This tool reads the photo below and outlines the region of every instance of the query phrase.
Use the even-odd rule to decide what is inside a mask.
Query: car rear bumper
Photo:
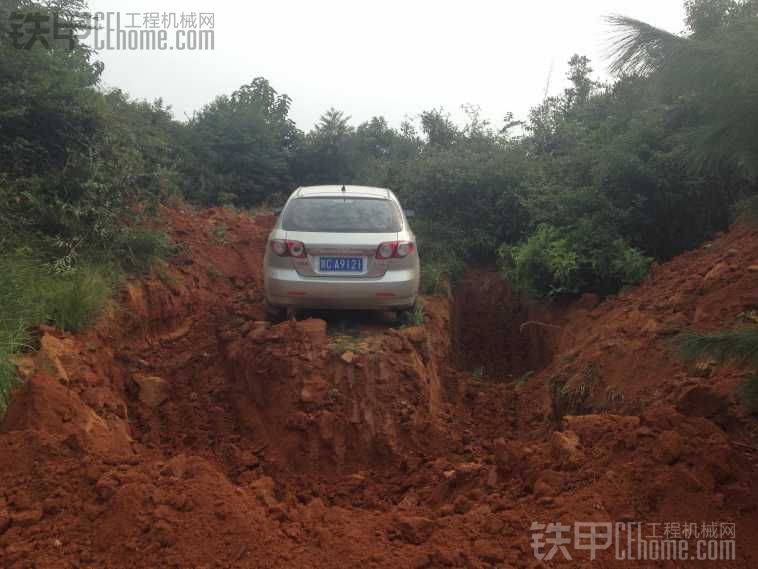
[[[388,271],[383,277],[375,278],[315,277],[302,276],[293,269],[268,269],[264,284],[266,300],[272,306],[285,307],[363,309],[400,309],[412,307],[416,300],[419,285],[417,270],[400,270]]]

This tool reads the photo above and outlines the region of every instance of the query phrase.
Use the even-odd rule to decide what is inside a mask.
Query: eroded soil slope
[[[427,299],[424,327],[373,326],[345,335],[333,323],[314,318],[272,326],[263,320],[260,264],[271,217],[252,218],[222,210],[198,212],[166,210],[162,216],[184,252],[144,281],[130,283],[110,316],[88,333],[74,336],[41,329],[40,351],[21,366],[27,382],[18,390],[0,430],[0,567],[270,567],[489,567],[588,566],[588,552],[570,550],[574,560],[538,561],[530,550],[531,522],[622,521],[659,522],[731,522],[737,527],[737,560],[731,563],[701,562],[697,566],[756,567],[758,548],[750,539],[758,530],[754,422],[734,400],[734,387],[743,372],[707,364],[691,369],[672,360],[665,339],[682,327],[728,327],[755,307],[758,273],[748,269],[758,261],[758,234],[739,228],[705,248],[658,268],[644,286],[600,305],[592,297],[558,311],[526,305],[495,280],[478,294],[475,288],[494,276],[478,275],[459,299]],[[651,567],[651,562],[616,561],[611,549],[598,552],[604,567]],[[503,305],[508,319],[466,320],[491,313],[486,304]],[[462,364],[461,346],[476,346]],[[484,374],[459,371],[483,366]],[[692,562],[672,562],[665,566],[692,566]]]

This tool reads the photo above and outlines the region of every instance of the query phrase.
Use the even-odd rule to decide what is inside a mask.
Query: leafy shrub
[[[498,251],[500,270],[515,288],[537,298],[552,297],[561,294],[573,294],[583,292],[606,294],[616,292],[621,286],[638,283],[643,279],[649,268],[650,260],[635,249],[629,246],[621,239],[588,223],[583,222],[571,228],[558,228],[545,224],[539,226],[534,234],[525,241],[515,245],[503,244]]]
[[[110,251],[107,251],[108,255],[118,262],[124,271],[135,274],[143,274],[148,272],[151,267],[157,260],[166,258],[171,254],[172,248],[171,240],[166,233],[152,230],[142,227],[126,228],[117,235]]]
[[[426,261],[422,260],[421,266],[420,283],[419,289],[421,294],[428,295],[438,295],[443,294],[447,291],[450,280],[450,267],[442,261]]]
[[[736,206],[737,219],[741,221],[754,224],[758,223],[758,195],[740,201]]]
[[[211,231],[212,239],[215,244],[222,245],[226,242],[228,229],[225,223],[218,223],[213,226]]]
[[[437,295],[446,293],[449,286],[455,284],[462,275],[465,267],[466,246],[459,234],[460,230],[454,227],[419,219],[413,223],[416,234],[421,266],[420,289],[421,294]]]

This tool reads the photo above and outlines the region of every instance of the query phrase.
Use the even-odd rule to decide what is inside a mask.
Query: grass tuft
[[[20,383],[16,370],[16,355],[28,347],[29,340],[27,328],[21,324],[15,327],[4,327],[0,328],[0,417],[4,416],[7,406],[10,401],[10,391]]]
[[[80,255],[70,255],[70,262],[62,263],[44,259],[45,247],[30,236],[26,240],[14,235],[0,237],[0,299],[0,417],[5,413],[11,389],[19,382],[16,371],[16,359],[19,354],[29,349],[29,331],[33,326],[43,323],[50,323],[63,330],[78,331],[95,322],[107,305],[114,289],[120,281],[124,272],[141,275],[147,272],[157,260],[172,254],[172,245],[166,234],[142,228],[130,228],[118,235],[108,250],[86,249]]]
[[[732,363],[739,366],[758,367],[758,327],[753,327],[742,329],[705,333],[682,333],[674,339],[678,355],[686,361],[691,361],[704,358],[710,358],[719,363]]]
[[[411,310],[403,312],[402,317],[402,325],[407,327],[418,326],[422,326],[425,322],[425,312],[423,306],[419,303]]]
[[[69,275],[62,276],[54,281],[47,293],[46,303],[48,307],[48,320],[61,330],[70,331],[78,331],[93,323],[101,313],[109,301],[112,291],[111,286],[101,270],[90,267],[79,268]]]

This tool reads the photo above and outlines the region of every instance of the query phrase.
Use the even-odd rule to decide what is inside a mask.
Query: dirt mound
[[[748,538],[758,530],[755,454],[747,448],[754,423],[733,400],[733,387],[741,372],[709,366],[707,372],[692,370],[671,359],[665,338],[683,325],[705,329],[728,326],[753,303],[758,234],[741,227],[704,248],[656,269],[644,286],[599,305],[592,298],[558,311],[526,303],[490,274],[470,274],[453,304],[446,298],[427,299],[424,327],[370,326],[358,338],[333,329],[321,318],[271,325],[263,320],[260,267],[271,216],[255,217],[218,209],[200,212],[167,210],[161,212],[182,252],[146,280],[129,283],[112,314],[88,333],[74,336],[43,328],[40,351],[21,366],[28,380],[16,393],[0,430],[0,567],[268,567],[547,567],[531,550],[533,524],[589,522],[715,522],[736,524],[736,567],[755,567],[758,551]],[[598,552],[598,562],[608,567],[651,566],[650,560],[618,560],[612,547]],[[570,549],[574,561],[554,558],[565,567],[587,567],[589,552]]]
[[[725,428],[736,431],[745,411],[733,401],[736,387],[747,372],[705,361],[685,366],[673,356],[673,346],[669,340],[683,330],[701,331],[729,329],[755,317],[758,306],[758,272],[754,269],[758,256],[758,231],[749,227],[737,227],[729,233],[695,251],[683,255],[664,265],[655,267],[643,284],[593,308],[573,310],[564,320],[565,333],[562,337],[560,356],[546,373],[556,389],[559,385],[564,396],[558,406],[568,406],[568,411],[611,410],[638,413],[652,403],[665,402],[676,407],[685,415],[709,417]]]

